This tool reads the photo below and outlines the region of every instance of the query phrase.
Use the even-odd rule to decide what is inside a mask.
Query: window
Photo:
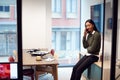
[[[10,16],[10,6],[5,6],[1,5],[0,8],[0,18],[9,18]]]
[[[8,6],[0,6],[0,12],[9,12],[10,11],[10,7]]]
[[[9,6],[4,6],[4,10],[5,12],[9,12],[10,11]]]
[[[76,47],[75,45],[75,50],[79,50],[80,46],[80,32],[78,31],[76,31],[76,35],[75,33],[76,36],[75,37],[76,41],[75,39],[76,43],[75,41]]]
[[[102,23],[103,15],[102,17],[103,9],[102,11],[103,7],[103,4],[99,4],[95,5],[92,5],[91,8],[91,19],[93,19],[96,25],[97,29],[101,32],[103,32],[103,30],[101,26],[102,26],[103,22]]]
[[[18,22],[17,20],[13,18],[14,14],[14,9],[15,11],[14,5],[16,5],[16,0],[1,0],[0,5],[0,67],[2,70],[0,72],[0,79],[4,79],[5,77],[5,80],[18,80],[18,76],[19,78],[18,73],[19,72],[18,69],[19,71],[21,67],[22,69],[22,65],[18,64],[18,63],[16,60],[14,63],[13,60],[14,61],[13,58],[14,57],[15,59],[15,54],[12,52],[15,50],[17,51],[18,46],[17,41],[17,33],[20,34],[17,31],[17,22]],[[20,55],[19,58],[20,59],[21,59]],[[20,2],[19,0],[18,3]],[[11,6],[12,4],[13,6]],[[12,58],[12,62],[11,61]],[[18,67],[19,65],[19,69]],[[17,12],[16,13],[17,15]],[[19,62],[20,64],[20,61]]]
[[[3,10],[3,6],[0,6],[0,12],[4,11]]]
[[[60,41],[61,45],[60,48],[61,46],[61,50],[66,50],[66,39],[67,33],[65,32],[61,32],[61,43]]]
[[[17,17],[17,11],[16,7],[17,9],[16,5],[14,6],[15,8],[14,14],[16,14],[14,16],[16,20]]]
[[[12,55],[14,49],[15,51],[17,48],[16,36],[17,38],[16,34],[16,30],[15,32],[16,28],[16,25],[15,24],[11,24],[7,23],[9,24],[0,24],[0,38],[1,36],[0,43],[0,55],[4,56],[7,55]]]
[[[71,32],[69,32],[71,31],[67,32],[66,41],[66,50],[70,50],[71,48],[71,42],[72,44],[71,39]]]
[[[80,46],[80,38],[79,34],[80,36],[79,32],[79,28],[74,29],[76,28],[52,28],[52,48],[55,49],[56,53],[58,54],[60,59],[63,58],[62,61],[63,59],[62,64],[59,60],[60,65],[63,64],[64,64],[64,58],[66,61],[67,58],[70,59],[74,59],[74,61],[70,63],[69,63],[69,59],[68,61],[69,64],[72,64],[76,63],[80,47],[79,44]],[[65,65],[69,65],[67,64],[65,63]]]
[[[77,18],[77,0],[66,0],[66,12],[67,10],[66,17],[69,18]]]
[[[56,32],[54,30],[52,33],[53,37],[52,35],[52,48],[55,49],[56,49]]]
[[[52,0],[52,14],[53,12],[52,17],[55,18],[61,18],[62,12],[61,13],[62,8],[61,10],[62,6],[61,7],[62,0]]]

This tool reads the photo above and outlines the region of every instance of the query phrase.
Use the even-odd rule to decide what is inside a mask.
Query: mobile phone
[[[88,32],[88,29],[86,27],[86,32]]]
[[[86,28],[86,32],[89,33],[91,32]]]

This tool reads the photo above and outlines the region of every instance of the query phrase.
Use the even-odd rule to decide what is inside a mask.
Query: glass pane
[[[15,14],[17,14],[16,5],[16,0],[1,0],[0,3],[0,80],[9,80],[16,79],[18,78],[17,63],[17,17],[16,19]]]
[[[120,48],[119,50],[120,44],[120,1],[118,0],[118,25],[117,29],[118,27],[117,32],[117,48],[116,61],[116,75],[115,73],[116,80],[120,80]]]
[[[5,16],[5,14],[1,14],[1,16],[0,17],[3,17],[1,18],[0,19],[0,38],[1,36],[0,43],[0,56],[14,56],[14,55],[13,51],[16,50],[17,50],[17,35],[16,37],[17,27],[16,18],[14,18],[15,15],[14,14],[16,10],[15,11],[16,7],[15,8],[16,5],[16,1],[14,0],[12,1],[5,4],[5,3],[3,0],[0,5],[4,7],[3,8],[7,9],[6,8],[6,6],[3,5],[7,5],[8,8],[9,5],[9,7],[14,9],[10,10],[8,13],[7,12]],[[10,12],[13,14],[8,17],[10,18],[7,18],[5,17],[9,15],[9,12]],[[5,60],[3,60],[0,60],[1,61],[5,62],[3,61]],[[6,60],[4,61],[7,61],[9,60]]]
[[[103,80],[110,80],[110,73],[111,59],[111,53],[112,45],[111,47],[112,43],[112,11],[113,13],[112,5],[112,1],[108,0],[106,0],[105,5],[105,23],[104,27],[105,25],[104,30],[104,50],[103,54],[104,52],[103,56],[104,54],[103,61]]]
[[[52,8],[55,9],[59,5],[61,5],[62,9],[58,8],[61,10],[61,17],[57,18],[57,14],[56,16],[53,11],[52,15],[55,17],[53,18],[52,19],[52,48],[55,49],[55,50],[58,55],[59,59],[59,66],[66,66],[73,65],[77,62],[79,58],[80,42],[80,0],[52,0]],[[78,10],[76,12],[76,14],[74,10]],[[74,15],[71,15],[71,13],[74,13]],[[66,16],[69,14],[69,17]],[[69,13],[66,12],[71,12]],[[78,16],[76,17],[73,16]],[[76,5],[73,5],[74,4]]]

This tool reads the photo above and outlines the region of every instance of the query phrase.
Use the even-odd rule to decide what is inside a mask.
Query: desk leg
[[[54,80],[58,80],[58,65],[53,65],[53,72]]]
[[[116,78],[116,80],[120,77],[120,73]]]

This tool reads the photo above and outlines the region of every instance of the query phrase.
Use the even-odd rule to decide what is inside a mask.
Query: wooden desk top
[[[31,56],[31,54],[29,53],[23,52],[23,65],[26,66],[30,66],[43,65],[58,65],[58,60],[54,59],[56,60],[50,61],[46,61],[43,59],[40,61],[36,61],[36,56]]]

